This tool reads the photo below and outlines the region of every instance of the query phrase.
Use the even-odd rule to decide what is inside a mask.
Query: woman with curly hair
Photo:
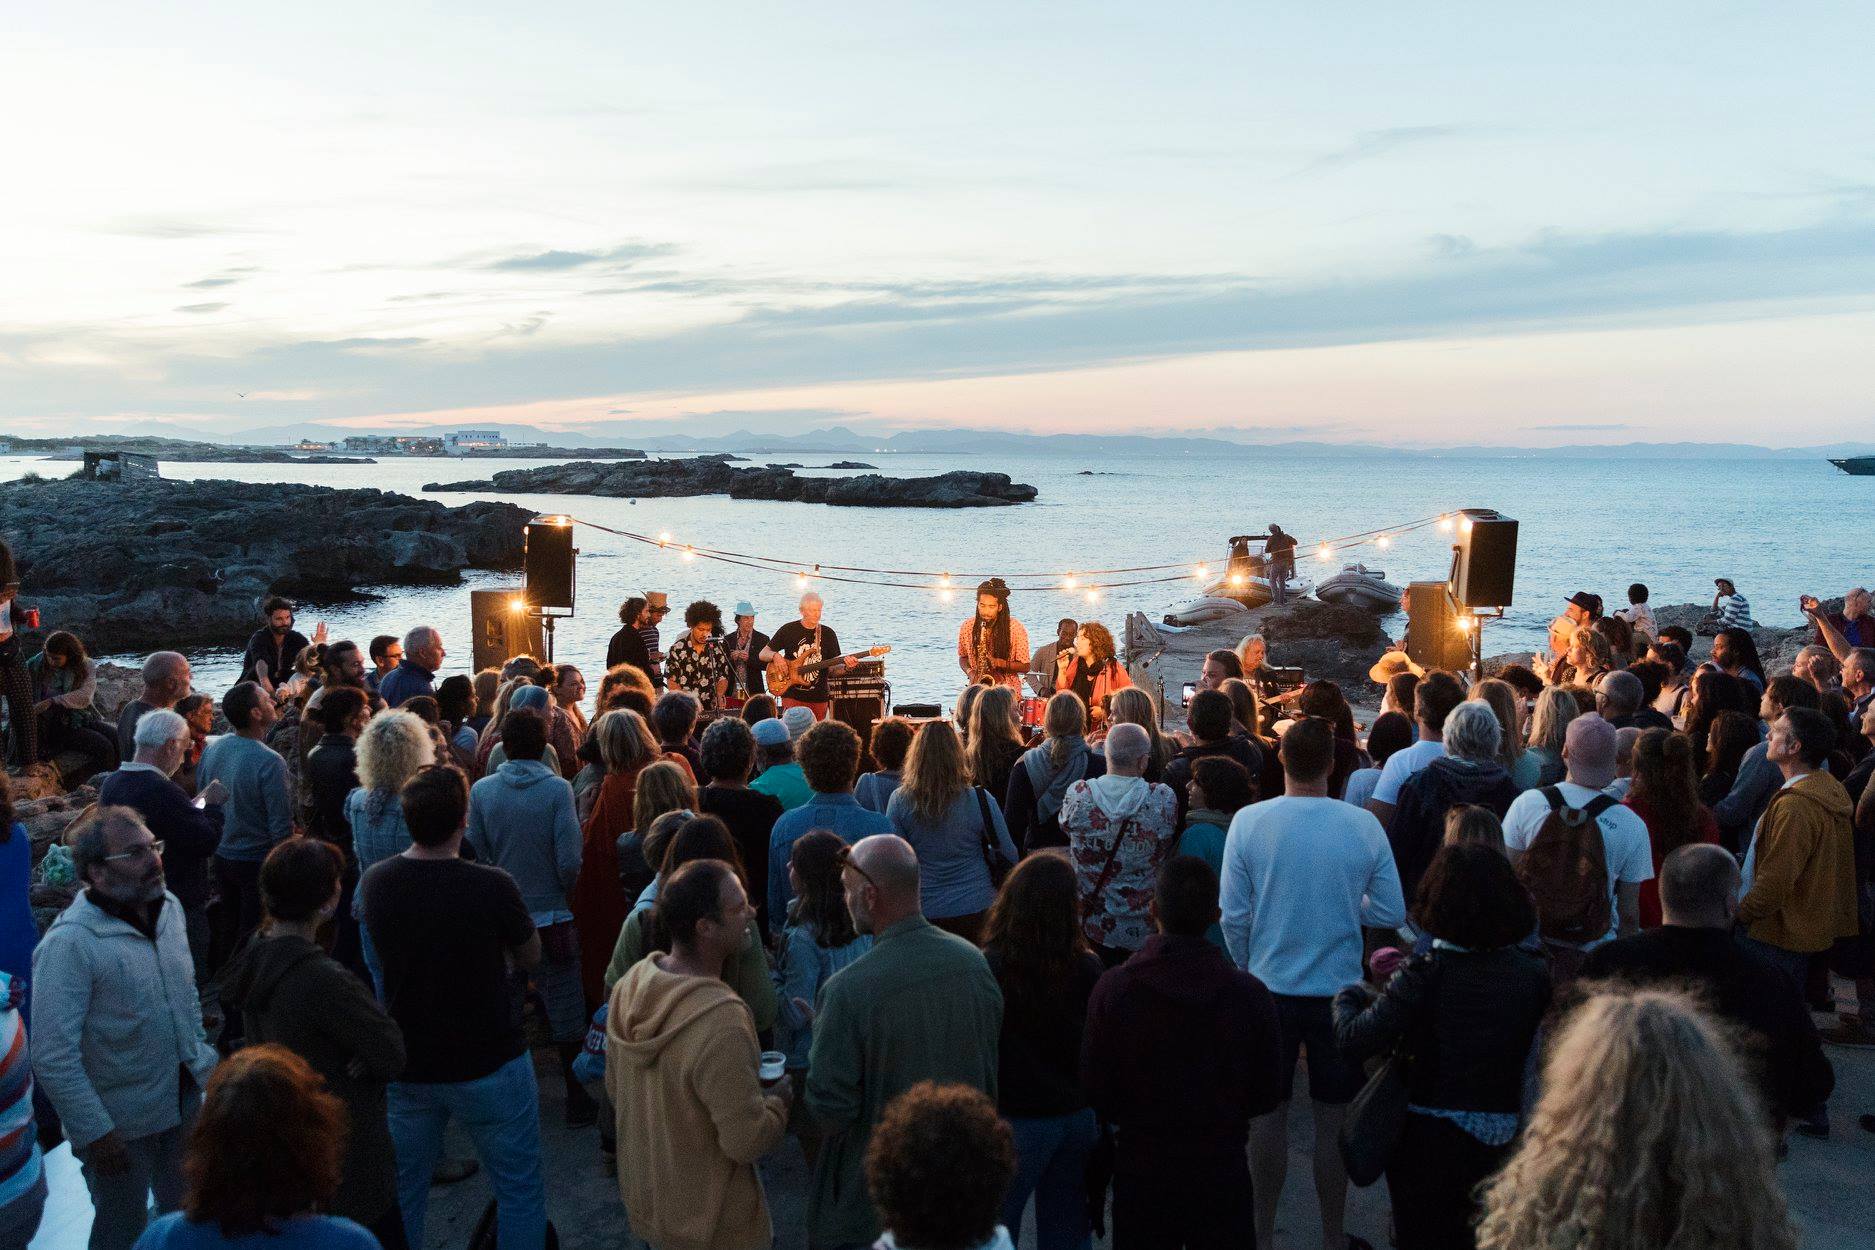
[[[207,1081],[184,1163],[186,1188],[181,1209],[156,1219],[136,1242],[142,1250],[216,1250],[267,1243],[289,1250],[377,1250],[381,1241],[352,1220],[317,1213],[329,1205],[340,1184],[346,1109],[305,1061],[281,1045],[249,1046],[222,1061]]]
[[[359,877],[380,861],[400,854],[413,844],[400,801],[402,785],[435,761],[435,750],[426,724],[410,712],[398,711],[381,713],[367,721],[359,733],[353,750],[359,785],[345,798],[344,817],[351,830]],[[357,923],[363,960],[382,996],[382,969],[364,923],[363,891],[354,892],[351,913]]]
[[[1089,1231],[1085,1183],[1086,1164],[1098,1137],[1098,1126],[1080,1082],[1080,1061],[1089,1000],[1103,966],[1087,945],[1081,923],[1079,887],[1073,864],[1062,850],[1047,850],[1026,858],[1010,873],[991,908],[985,931],[984,954],[1005,998],[999,1046],[998,1109],[1011,1125],[1017,1152],[1017,1172],[1003,1205],[1002,1223],[1020,1229],[1024,1210],[1033,1196],[1036,1213],[1036,1246],[1041,1250],[1075,1250],[1088,1244]]]
[[[1581,1250],[1794,1250],[1797,1239],[1776,1174],[1774,1144],[1754,1088],[1745,1078],[1734,1043],[1712,1016],[1681,991],[1641,989],[1597,993],[1574,1011],[1548,1049],[1540,1098],[1515,1154],[1483,1190],[1477,1244],[1483,1250],[1565,1247]]]
[[[888,1103],[869,1139],[864,1165],[867,1190],[887,1236],[879,1243],[899,1250],[1014,1250],[1013,1236],[997,1219],[1017,1164],[1011,1133],[986,1095],[970,1086],[921,1081]]]
[[[1109,630],[1097,622],[1088,622],[1082,625],[1076,636],[1072,650],[1058,657],[1055,687],[1059,691],[1071,691],[1077,694],[1088,708],[1090,722],[1098,726],[1106,720],[1113,693],[1132,684],[1130,677],[1118,660],[1114,640]]]

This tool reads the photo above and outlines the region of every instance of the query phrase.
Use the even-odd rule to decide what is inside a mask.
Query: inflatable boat
[[[1249,610],[1245,604],[1234,599],[1208,594],[1175,605],[1166,611],[1162,618],[1164,625],[1179,627],[1191,626],[1221,619],[1230,616],[1243,614]]]
[[[1253,574],[1235,574],[1215,582],[1206,588],[1204,597],[1228,599],[1249,608],[1261,607],[1272,603],[1271,587],[1267,578]],[[1285,580],[1285,599],[1291,601],[1305,597],[1310,593],[1312,582],[1298,572]]]
[[[1379,615],[1386,615],[1400,609],[1404,590],[1386,580],[1384,571],[1372,570],[1361,564],[1351,564],[1316,585],[1314,595],[1324,602],[1361,608]]]

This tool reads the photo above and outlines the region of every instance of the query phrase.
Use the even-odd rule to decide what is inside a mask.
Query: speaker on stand
[[[1491,509],[1469,508],[1460,510],[1448,587],[1457,617],[1456,622],[1465,640],[1474,680],[1483,679],[1483,633],[1485,619],[1501,619],[1512,603],[1519,523]]]
[[[574,615],[576,583],[575,571],[577,551],[573,546],[572,517],[555,514],[535,517],[524,526],[524,611],[543,625],[546,660],[553,662],[554,627],[556,620]]]

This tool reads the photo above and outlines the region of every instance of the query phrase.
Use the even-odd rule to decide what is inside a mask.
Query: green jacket
[[[1001,991],[979,949],[917,916],[901,921],[877,936],[873,949],[827,981],[819,993],[805,1094],[806,1109],[827,1134],[814,1169],[808,1208],[809,1243],[815,1246],[871,1244],[882,1232],[864,1185],[863,1163],[872,1128],[891,1099],[922,1080],[972,1085],[997,1098],[998,1048],[1003,1006]]]

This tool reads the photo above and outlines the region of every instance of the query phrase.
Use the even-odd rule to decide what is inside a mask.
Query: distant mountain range
[[[1446,447],[1393,447],[1376,444],[1311,441],[1255,441],[1253,428],[1233,438],[1174,434],[1162,435],[1038,434],[982,429],[921,429],[874,433],[839,424],[794,434],[738,428],[727,433],[700,433],[732,414],[701,414],[693,421],[608,421],[558,429],[507,423],[476,423],[473,428],[498,430],[510,442],[545,443],[561,449],[628,446],[655,452],[730,452],[764,454],[889,454],[1114,456],[1118,455],[1319,458],[1370,457],[1377,453],[1431,458],[1700,459],[1801,459],[1875,454],[1875,442],[1865,441],[1791,448],[1732,443],[1675,442],[1671,443],[1577,444],[1547,447],[1458,446]],[[103,422],[95,433],[118,433],[251,446],[287,446],[304,439],[336,441],[352,435],[390,435],[456,428],[467,423],[428,427],[377,428],[298,423],[223,433],[162,422]]]

